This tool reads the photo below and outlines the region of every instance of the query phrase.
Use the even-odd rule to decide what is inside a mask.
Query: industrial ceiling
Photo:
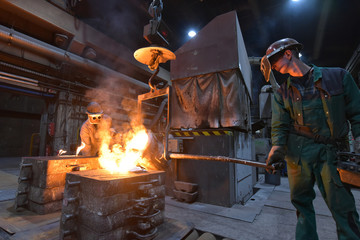
[[[281,38],[288,37],[295,38],[304,45],[302,60],[321,66],[331,66],[346,67],[352,58],[354,69],[358,71],[358,59],[354,55],[360,42],[360,32],[357,25],[360,21],[360,2],[356,0],[339,1],[331,0],[300,0],[296,1],[286,0],[228,0],[224,1],[210,0],[163,0],[162,20],[164,23],[170,50],[175,51],[190,39],[186,33],[191,29],[199,31],[216,16],[236,9],[247,52],[249,57],[261,57],[264,53],[269,44]],[[151,74],[147,67],[135,61],[132,53],[138,48],[150,46],[143,36],[143,28],[151,20],[148,10],[151,0],[109,0],[105,1],[91,0],[39,0],[27,1],[13,0],[0,3],[0,23],[3,27],[3,39],[5,43],[13,30],[14,36],[18,33],[46,43],[68,52],[93,61],[113,71],[119,72],[133,79],[140,81],[142,88]],[[2,51],[2,61],[40,72],[47,73],[52,77],[73,81],[92,86],[93,79],[99,69],[91,68],[86,71],[80,71],[89,62],[77,64],[77,68],[71,68],[73,62],[64,64],[64,60],[58,59],[46,63],[22,56],[21,52],[16,54]],[[160,71],[158,78],[164,80],[169,80],[168,74],[164,71]],[[169,71],[169,64],[163,64],[162,68]],[[83,23],[91,28],[83,28]],[[25,77],[30,74],[20,74]]]
[[[356,0],[339,1],[331,0],[230,0],[223,1],[210,0],[163,0],[162,20],[167,24],[169,32],[170,48],[174,52],[190,38],[186,35],[190,29],[199,31],[216,16],[236,9],[246,48],[249,56],[259,57],[263,55],[267,47],[273,42],[281,38],[290,37],[296,39],[304,45],[302,60],[306,62],[321,66],[338,67],[348,68],[356,79],[360,69],[359,58],[357,49],[360,44],[360,32],[357,27],[360,22],[360,2]],[[134,49],[141,47],[147,44],[142,37],[142,27],[151,18],[147,12],[149,6],[152,1],[137,0],[133,1],[109,1],[105,4],[95,0],[87,0],[81,2],[87,9],[79,7],[75,13],[81,18],[106,31],[115,38],[123,42],[128,46]]]
[[[286,0],[228,0],[224,1],[210,0],[163,0],[162,20],[166,23],[171,31],[172,39],[170,48],[174,51],[186,41],[188,40],[187,33],[190,29],[199,30],[218,15],[231,11],[236,10],[249,56],[262,56],[269,44],[281,38],[292,37],[304,44],[303,56],[305,60],[320,65],[345,67],[360,42],[360,33],[357,29],[360,22],[360,2],[356,0],[339,1],[331,0],[300,0],[296,1]],[[111,0],[104,2],[93,0],[78,1],[88,8],[81,9],[79,4],[78,13],[81,18],[96,24],[105,31],[110,30],[109,34],[123,41],[127,41],[127,45],[134,47],[141,47],[134,42],[137,31],[141,39],[142,28],[146,21],[147,8],[152,1],[137,0],[133,1],[117,1]],[[139,44],[145,44],[139,39],[135,42]],[[133,33],[133,35],[126,34]]]

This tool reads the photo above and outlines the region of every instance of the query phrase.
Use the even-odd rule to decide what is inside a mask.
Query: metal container
[[[129,172],[125,174],[113,173],[103,169],[93,170],[67,173],[66,180],[60,225],[60,239],[151,239],[156,236],[158,226],[164,222],[165,194],[165,172],[157,171]]]
[[[57,156],[51,156],[47,157],[23,157],[20,166],[20,172],[18,182],[19,182],[18,189],[15,201],[15,208],[23,207],[39,214],[45,214],[61,210],[61,203],[63,198],[63,194],[65,186],[65,181],[66,173],[76,171],[90,169],[99,169],[100,167],[97,157]]]

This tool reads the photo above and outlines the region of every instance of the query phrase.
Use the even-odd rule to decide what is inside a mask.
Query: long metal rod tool
[[[169,155],[170,159],[180,159],[197,160],[214,161],[229,162],[257,167],[273,170],[275,170],[275,166],[269,166],[264,163],[261,163],[253,161],[235,158],[233,158],[222,156],[212,156],[200,155],[182,154],[174,153],[170,153]]]

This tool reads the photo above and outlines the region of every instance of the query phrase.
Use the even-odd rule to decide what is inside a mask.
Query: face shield
[[[267,83],[270,79],[271,72],[272,68],[272,65],[276,63],[283,55],[282,53],[287,49],[297,49],[298,52],[300,52],[303,46],[298,42],[294,39],[290,38],[285,38],[277,41],[271,44],[266,51],[266,55],[262,57],[261,61],[261,65],[260,67],[261,71],[264,76]]]
[[[271,70],[271,66],[270,61],[269,61],[267,56],[266,55],[262,57],[261,62],[260,68],[262,73],[263,74],[266,81],[267,82],[269,82]]]
[[[276,54],[271,54],[263,56],[263,57],[261,60],[261,65],[260,67],[261,71],[263,74],[266,81],[267,82],[269,82],[270,77],[272,69],[272,66],[283,57],[283,52],[285,51],[280,51],[279,53],[278,51],[274,53]]]
[[[88,118],[90,123],[93,124],[98,124],[100,123],[103,116],[103,114],[88,114]]]

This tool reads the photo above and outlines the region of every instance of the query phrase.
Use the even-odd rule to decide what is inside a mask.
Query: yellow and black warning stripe
[[[171,134],[175,137],[186,137],[203,136],[219,136],[224,135],[233,136],[233,132],[228,130],[197,130],[193,131],[171,131],[170,134]]]

